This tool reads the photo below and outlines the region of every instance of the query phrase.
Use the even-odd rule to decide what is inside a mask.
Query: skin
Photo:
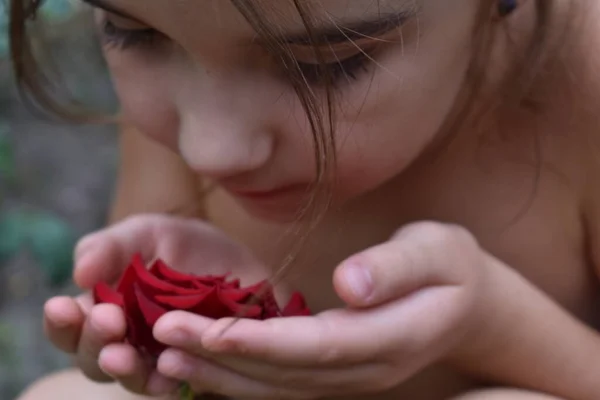
[[[344,100],[337,124],[339,181],[335,193],[336,206],[312,235],[298,260],[309,259],[311,266],[281,285],[282,296],[290,285],[306,294],[315,313],[343,306],[366,306],[343,281],[345,262],[357,254],[381,254],[380,242],[393,254],[401,254],[405,241],[389,238],[399,228],[415,221],[448,221],[463,227],[477,240],[478,246],[466,246],[461,254],[483,252],[482,271],[489,265],[492,278],[476,301],[460,309],[496,316],[484,339],[421,372],[386,393],[364,397],[370,399],[405,398],[478,400],[553,399],[539,389],[566,398],[596,398],[600,394],[578,367],[593,364],[600,347],[596,334],[575,319],[597,328],[594,306],[598,300],[597,259],[598,189],[588,181],[599,172],[593,150],[595,118],[586,112],[599,102],[600,85],[593,73],[600,61],[592,55],[581,56],[577,50],[599,40],[600,33],[586,24],[575,38],[570,65],[577,73],[577,83],[555,75],[538,85],[549,99],[538,115],[520,109],[503,116],[503,125],[493,127],[483,143],[479,131],[463,130],[443,153],[427,152],[456,97],[469,55],[466,47],[477,1],[463,0],[451,3],[431,0],[424,3],[423,36],[417,41],[416,24],[404,26],[404,47],[390,45],[376,57],[380,66],[352,83],[339,85]],[[167,8],[159,1],[148,1],[143,8],[133,1],[116,1],[112,3],[170,36],[180,47],[168,54],[106,48],[106,53],[129,124],[181,157],[143,158],[139,147],[129,146],[125,153],[144,161],[126,166],[123,181],[135,182],[152,165],[172,165],[183,199],[196,197],[193,173],[221,185],[205,201],[206,218],[249,249],[259,265],[278,266],[289,249],[286,234],[298,195],[265,202],[239,195],[236,190],[264,190],[291,184],[306,184],[315,177],[305,120],[291,89],[264,66],[260,50],[248,44],[253,34],[227,2],[218,2],[211,8],[200,1]],[[42,380],[21,397],[25,400],[60,396],[64,381],[69,381],[68,389],[103,398],[138,399],[115,385],[97,386],[73,371]],[[58,299],[46,307],[50,336],[57,331],[57,320],[82,321],[84,313],[69,299]],[[84,253],[78,256],[76,278],[83,287],[98,279],[100,271],[90,265],[102,260]],[[401,284],[396,261],[388,265],[387,279],[399,285],[381,289],[376,304],[392,301]],[[499,386],[520,386],[538,389],[538,393],[509,389],[477,390],[481,377],[471,372],[480,368]],[[346,1],[321,2],[334,15],[362,15],[366,10],[350,7]],[[511,22],[517,30],[526,32],[532,21],[531,3],[526,2]],[[94,315],[105,324],[103,330],[118,337],[119,326],[107,327],[108,321],[119,321],[114,309],[103,308]],[[79,342],[79,360],[87,372],[97,369],[95,379],[103,379],[94,357],[85,358]],[[123,367],[110,360],[128,350],[112,347],[112,356],[99,357],[105,371]],[[532,136],[541,135],[542,169],[537,176]],[[285,28],[293,31],[298,21],[288,20],[284,2],[268,3],[280,10]],[[124,367],[125,386],[131,389],[139,385]],[[437,243],[433,254],[448,254],[449,243]],[[182,318],[175,317],[164,327],[183,326]],[[127,27],[135,28],[135,22],[114,19]],[[564,353],[557,354],[556,343],[564,343]],[[260,332],[259,328],[248,324],[246,332]],[[580,85],[588,89],[585,94],[573,91]],[[73,351],[73,343],[63,343],[63,348]],[[110,254],[127,253],[121,247]],[[255,65],[242,60],[262,60]],[[492,67],[502,70],[502,61]],[[383,2],[391,7],[400,2]]]
[[[150,213],[174,211],[179,211],[191,217],[202,218],[203,210],[195,205],[199,204],[197,187],[199,179],[178,156],[155,142],[150,140],[127,125],[121,130],[119,142],[120,158],[118,177],[115,187],[109,218],[109,223],[115,223],[137,213]]]

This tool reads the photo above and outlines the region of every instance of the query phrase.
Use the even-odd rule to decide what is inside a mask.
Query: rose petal
[[[137,322],[136,318],[134,318],[130,315],[126,315],[127,327],[127,331],[126,335],[128,343],[137,348],[139,348],[143,345],[144,341],[141,332],[145,326],[145,324]],[[140,313],[139,320],[143,320]]]
[[[213,318],[217,318],[236,315],[241,313],[243,317],[252,318],[256,318],[262,315],[262,308],[258,305],[253,305],[248,307],[244,304],[251,294],[238,289],[228,290],[224,290],[220,288],[214,288],[207,291],[203,294],[182,296],[178,295],[168,296],[163,295],[155,297],[155,301],[159,304],[167,308],[190,311],[195,314]]]
[[[239,288],[240,284],[239,278],[235,280],[228,282],[225,280],[226,276],[196,276],[194,282],[197,287],[210,287],[221,286],[235,288]]]
[[[94,300],[95,304],[104,303],[114,304],[120,307],[124,307],[124,301],[123,296],[105,283],[101,282],[94,286],[93,292]]]
[[[151,297],[157,294],[179,294],[183,295],[188,294],[197,294],[197,289],[189,289],[183,288],[162,280],[152,275],[141,262],[135,262],[131,264],[136,274],[136,281],[146,296]]]
[[[125,270],[123,274],[117,287],[117,291],[120,293],[125,293],[125,291],[133,288],[133,284],[137,279],[137,275],[133,266],[135,263],[141,263],[143,267],[143,262],[140,254],[134,256],[132,261]]]
[[[158,356],[166,347],[154,338],[153,332],[153,328],[159,318],[169,311],[153,302],[152,300],[146,297],[138,285],[134,285],[135,294],[138,301],[138,305],[145,323],[135,325],[138,338],[137,339],[140,346],[142,348],[152,356]]]
[[[263,313],[263,310],[260,304],[255,304],[250,302],[252,293],[248,292],[242,302],[238,300],[231,294],[236,294],[240,292],[240,290],[236,290],[217,288],[217,295],[222,304],[229,308],[233,315],[245,318],[260,318]]]
[[[311,315],[311,313],[302,294],[298,292],[294,292],[291,297],[288,303],[285,307],[282,312],[282,316],[307,316]]]
[[[148,326],[153,327],[157,320],[166,313],[169,311],[157,304],[145,295],[137,284],[134,286],[134,290],[137,300],[139,308]]]
[[[229,307],[223,304],[223,303],[219,298],[217,292],[218,288],[214,287],[207,294],[204,300],[195,307],[191,308],[189,311],[195,314],[215,319],[232,316],[233,314]]]
[[[196,277],[194,275],[186,274],[174,270],[168,267],[166,263],[160,259],[155,261],[150,269],[150,273],[160,279],[176,285],[192,289],[196,287],[195,284]]]
[[[267,291],[261,298],[262,305],[263,309],[263,319],[273,318],[282,316],[282,312],[277,303],[272,291]]]
[[[268,281],[269,280],[264,280],[252,285],[245,288],[243,289],[247,291],[248,291],[255,295],[258,295],[272,290],[271,285]]]
[[[224,282],[224,283],[225,284],[221,285],[231,289],[236,289],[240,288],[240,279],[235,279],[233,280],[228,282]]]
[[[213,281],[211,281],[206,279],[200,280],[201,279],[196,279],[192,282],[194,287],[199,289],[202,290],[211,289],[213,288],[218,284]]]
[[[154,300],[161,305],[169,308],[176,309],[186,310],[197,307],[205,300],[207,296],[213,289],[209,289],[202,293],[195,295],[183,295],[185,296],[177,295],[157,295]]]
[[[231,288],[221,286],[219,287],[221,296],[226,296],[226,298],[232,301],[239,303],[243,303],[247,302],[247,300],[253,296],[253,291],[247,289],[243,289]]]
[[[265,319],[277,317],[281,317],[281,311],[277,303],[273,293],[272,286],[266,279],[254,285],[245,289],[251,292],[253,296],[257,297],[258,303],[263,310],[261,319]]]
[[[220,289],[218,286],[209,291],[205,299],[196,306],[188,310],[189,312],[209,318],[215,319],[234,316],[239,306],[237,303],[231,303],[220,298],[218,293]]]
[[[147,326],[146,321],[139,307],[137,298],[133,284],[132,286],[126,288],[123,294],[125,305],[124,309],[128,325],[127,334],[127,338],[130,344],[140,350],[146,352],[150,351],[147,349],[154,349],[152,330]]]
[[[160,259],[147,269],[140,254],[136,254],[124,272],[116,291],[106,284],[99,284],[94,287],[94,298],[97,303],[102,302],[120,305],[125,311],[128,326],[126,339],[134,346],[155,358],[167,347],[154,339],[152,329],[157,320],[168,311],[178,309],[215,319],[236,316],[244,318],[263,319],[285,316],[302,315],[311,315],[303,297],[300,293],[294,293],[283,311],[278,307],[271,284],[266,280],[245,288],[240,287],[240,279],[227,281],[229,274],[220,276],[214,275],[198,276],[182,273],[172,269]]]

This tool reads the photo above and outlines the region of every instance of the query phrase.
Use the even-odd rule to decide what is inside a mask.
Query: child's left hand
[[[488,266],[493,265],[469,233],[458,227],[426,222],[412,225],[399,231],[391,240],[350,257],[337,268],[334,278],[336,292],[347,304],[349,308],[326,311],[312,317],[279,318],[266,321],[240,320],[232,325],[230,318],[216,321],[182,312],[171,312],[158,321],[154,331],[156,338],[172,347],[161,355],[158,364],[158,372],[169,377],[188,382],[197,393],[209,392],[237,398],[284,399],[306,399],[384,391],[398,385],[428,365],[456,354],[474,324],[480,300],[485,296]]]

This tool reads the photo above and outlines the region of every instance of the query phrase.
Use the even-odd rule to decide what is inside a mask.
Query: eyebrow
[[[380,15],[376,19],[351,22],[346,22],[340,21],[331,26],[321,27],[316,27],[313,32],[312,39],[305,33],[282,37],[285,43],[296,45],[307,45],[312,44],[317,45],[338,44],[368,38],[386,33],[400,26],[409,20],[417,16],[418,10],[415,6],[410,9],[404,10],[397,13]]]

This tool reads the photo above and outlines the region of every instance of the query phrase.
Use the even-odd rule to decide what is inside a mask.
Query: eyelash
[[[130,30],[120,28],[107,19],[102,22],[102,28],[103,40],[106,45],[115,47],[121,50],[126,50],[137,47],[146,49],[153,48],[163,36],[157,31],[151,28],[146,29]],[[347,81],[354,81],[358,79],[360,73],[368,71],[368,64],[371,59],[369,55],[363,51],[346,59],[327,64],[326,67],[334,85],[339,84],[343,77]],[[323,78],[321,69],[318,64],[306,63],[297,62],[297,65],[307,82],[314,85],[318,85],[323,83]]]
[[[121,50],[126,50],[134,47],[147,48],[153,47],[161,37],[160,33],[152,28],[131,30],[120,28],[107,19],[105,19],[102,24],[102,30],[103,40],[106,45],[115,47]]]
[[[354,81],[358,79],[361,72],[368,72],[368,64],[371,60],[371,58],[366,52],[362,51],[346,59],[327,64],[325,66],[333,84],[335,85],[339,84],[343,77],[347,81]],[[323,79],[321,67],[317,64],[303,63],[298,62],[298,66],[307,82],[313,84],[323,84]]]

